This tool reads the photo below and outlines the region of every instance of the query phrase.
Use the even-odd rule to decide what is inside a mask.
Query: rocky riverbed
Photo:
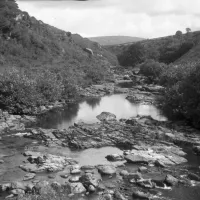
[[[183,122],[161,121],[154,119],[150,116],[143,116],[139,115],[123,119],[119,119],[117,115],[105,111],[98,114],[95,121],[91,123],[81,122],[77,122],[65,129],[61,129],[55,128],[47,129],[39,127],[37,122],[38,118],[27,116],[21,116],[11,115],[6,112],[0,112],[0,142],[1,146],[0,161],[0,199],[8,198],[15,199],[28,199],[32,198],[51,199],[102,199],[106,200],[151,199],[165,199],[198,200],[200,196],[199,192],[200,186],[200,161],[199,157],[200,151],[200,135],[199,131],[189,126]],[[116,92],[125,94],[128,100],[142,104],[155,104],[157,95],[162,93],[163,88],[159,86],[147,85],[138,86],[134,84],[127,88],[118,86],[117,84],[106,84],[102,86],[93,86],[83,91],[82,96],[102,96]],[[179,195],[175,194],[178,190]]]

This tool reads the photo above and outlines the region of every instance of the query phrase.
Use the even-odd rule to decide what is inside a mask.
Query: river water
[[[74,124],[74,122],[83,121],[86,123],[91,123],[98,122],[96,116],[100,114],[104,111],[112,113],[116,115],[117,119],[134,117],[140,115],[150,116],[155,119],[162,121],[166,119],[155,106],[151,105],[138,104],[132,103],[125,98],[125,95],[119,94],[114,94],[116,95],[107,96],[100,98],[93,98],[83,101],[78,104],[73,104],[61,111],[56,110],[49,113],[41,118],[39,126],[46,128],[56,128],[61,129],[68,128],[69,126]]]

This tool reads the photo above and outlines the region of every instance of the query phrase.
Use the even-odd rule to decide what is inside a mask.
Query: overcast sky
[[[52,1],[44,0],[46,1],[37,0],[33,1],[29,0],[18,0],[18,3],[21,10],[29,12],[30,15],[47,23],[64,30],[74,33],[78,33],[85,37],[99,36],[118,35],[134,36],[138,37],[151,38],[164,36],[174,34],[178,30],[185,32],[185,28],[189,27],[193,30],[197,30],[200,29],[200,0],[99,0],[77,1],[71,1],[65,0],[61,1],[57,0]]]

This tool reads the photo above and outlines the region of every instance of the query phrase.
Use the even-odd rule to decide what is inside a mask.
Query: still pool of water
[[[98,122],[96,116],[100,114],[104,111],[114,113],[117,117],[117,119],[134,117],[138,115],[144,115],[148,116],[148,115],[152,116],[155,120],[166,120],[166,119],[155,106],[151,105],[138,104],[132,103],[125,98],[127,96],[120,94],[115,95],[107,96],[100,98],[92,98],[81,102],[77,104],[73,104],[61,111],[57,111],[57,110],[50,112],[40,119],[40,126],[44,128],[54,128],[63,129],[68,127],[74,124],[74,122],[83,121],[87,123],[91,123]]]

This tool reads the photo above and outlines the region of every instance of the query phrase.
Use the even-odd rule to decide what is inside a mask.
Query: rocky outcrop
[[[12,115],[7,112],[3,112],[0,108],[0,133],[6,130],[7,131],[24,131],[25,129],[25,125],[28,125],[36,123],[36,117],[32,116],[28,116],[24,115],[25,116],[17,115]]]
[[[41,172],[51,172],[62,171],[67,165],[71,165],[76,163],[76,161],[75,161],[70,158],[69,158],[62,156],[58,156],[49,154],[45,154],[45,155],[39,152],[34,152],[28,151],[23,154],[29,158],[27,160],[30,162],[23,165],[20,165],[20,168],[25,171],[30,172],[36,173]]]
[[[79,92],[80,96],[85,97],[101,97],[109,94],[113,94],[114,92],[114,83],[104,83],[106,84],[98,85],[93,85],[89,87],[82,89],[83,88],[79,88]]]

